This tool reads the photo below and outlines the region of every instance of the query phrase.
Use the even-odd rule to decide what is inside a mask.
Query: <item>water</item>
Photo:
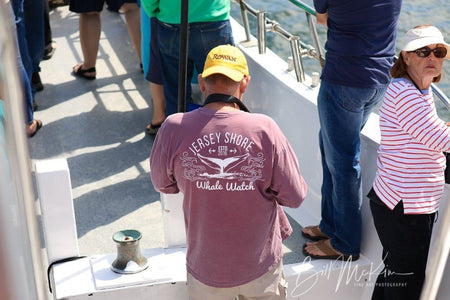
[[[443,34],[446,41],[450,44],[450,2],[447,0],[436,0],[432,2],[425,0],[403,0],[402,9],[399,20],[397,47],[397,55],[400,50],[399,48],[402,44],[402,38],[407,30],[421,24],[428,24],[436,26]],[[301,40],[313,46],[313,44],[309,36],[309,32],[304,11],[296,6],[288,0],[247,0],[246,2],[254,8],[258,10],[265,10],[268,18],[279,23],[283,28],[292,34],[299,36]],[[267,43],[268,47],[284,59],[291,55],[289,43],[282,37],[272,33],[267,33]],[[441,82],[436,85],[450,98],[450,60],[445,60],[443,67],[443,74]],[[443,120],[450,121],[450,113],[440,101],[436,101],[436,105],[440,116]],[[320,68],[315,60],[311,60],[305,59],[304,64],[305,69],[309,74],[313,71],[320,71]],[[320,40],[323,46],[326,39],[326,28],[323,26],[317,26]],[[240,22],[240,13],[238,5],[232,5],[232,15]],[[304,3],[313,7],[313,0],[303,0]],[[250,23],[254,25],[254,18],[249,16]],[[256,35],[255,30],[252,34]],[[256,27],[253,25],[252,30]]]

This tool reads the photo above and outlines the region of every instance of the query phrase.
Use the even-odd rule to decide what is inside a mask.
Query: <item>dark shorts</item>
[[[137,3],[137,0],[70,0],[69,6],[69,10],[76,13],[99,12],[101,12],[106,1],[109,10],[117,12],[124,3]]]
[[[155,17],[151,17],[150,20],[150,55],[148,72],[146,78],[150,82],[157,84],[163,84],[161,64],[161,60],[158,45],[158,32],[157,28],[158,24]]]

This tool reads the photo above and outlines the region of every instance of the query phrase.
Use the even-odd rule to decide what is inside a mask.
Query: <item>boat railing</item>
[[[450,111],[450,99],[446,96],[444,92],[441,91],[439,87],[436,86],[438,85],[432,84],[431,85],[432,91],[435,96],[439,99],[440,99],[443,104],[444,104],[448,111]]]
[[[248,17],[249,14],[256,18],[258,51],[263,55],[266,51],[266,32],[273,32],[285,38],[290,44],[293,67],[298,82],[305,82],[305,72],[303,65],[302,58],[307,57],[317,60],[322,68],[325,62],[325,58],[316,28],[316,23],[314,19],[316,15],[315,9],[299,0],[287,0],[305,12],[311,38],[313,42],[314,47],[300,40],[300,37],[292,34],[283,28],[277,21],[267,18],[265,10],[257,10],[243,0],[233,0],[240,5],[242,21],[246,34],[247,41],[250,41],[251,32]],[[444,105],[450,112],[450,99],[433,83],[431,87],[434,94]]]
[[[314,46],[312,46],[300,40],[300,37],[292,34],[286,30],[277,22],[266,17],[266,12],[263,10],[257,10],[255,9],[243,0],[235,0],[240,6],[242,21],[246,34],[247,41],[250,41],[250,27],[248,19],[249,14],[256,18],[257,24],[257,35],[258,49],[260,54],[265,54],[266,50],[266,32],[274,32],[289,41],[292,54],[293,63],[293,67],[298,82],[305,82],[305,72],[303,67],[302,58],[305,57],[310,57],[316,59],[323,67],[324,60],[324,56],[322,52],[314,20],[315,13],[313,9],[305,4],[294,0],[288,0],[299,4],[301,8],[305,10],[311,36],[313,40]]]

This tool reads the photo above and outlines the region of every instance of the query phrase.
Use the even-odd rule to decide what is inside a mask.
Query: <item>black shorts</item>
[[[101,12],[106,1],[109,10],[115,11],[117,12],[124,3],[137,3],[137,0],[70,0],[69,6],[69,10],[76,13],[99,12]]]

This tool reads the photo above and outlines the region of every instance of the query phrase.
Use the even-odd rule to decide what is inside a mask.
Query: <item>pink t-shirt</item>
[[[291,234],[292,229],[280,205],[297,208],[306,196],[307,187],[300,173],[296,157],[289,143],[274,121],[266,115],[248,113],[238,110],[217,111],[203,108],[191,112],[175,114],[168,117],[157,134],[150,157],[151,176],[155,189],[164,193],[176,193],[180,191],[185,195],[183,205],[187,238],[187,270],[197,279],[207,285],[218,287],[230,287],[244,284],[263,275],[282,258],[282,240]]]

